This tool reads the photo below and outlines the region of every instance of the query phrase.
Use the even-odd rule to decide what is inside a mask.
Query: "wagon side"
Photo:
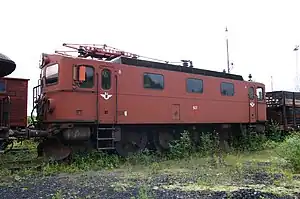
[[[14,129],[18,127],[23,128],[27,127],[27,106],[28,84],[28,79],[12,78],[5,77],[0,79],[0,105],[1,103],[0,110],[1,111],[0,118],[1,126],[10,126],[10,128]]]
[[[266,94],[267,110],[267,117],[268,121],[273,121],[280,125],[281,130],[288,130],[299,129],[300,125],[300,92],[280,91],[273,91],[271,92],[267,92]]]

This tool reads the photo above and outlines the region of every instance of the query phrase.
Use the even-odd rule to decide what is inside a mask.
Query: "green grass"
[[[138,179],[145,182],[144,184],[149,184],[146,182],[160,175],[169,175],[172,183],[158,187],[152,187],[152,189],[180,189],[184,191],[197,191],[201,190],[220,191],[226,191],[228,192],[243,188],[253,188],[257,190],[278,194],[292,194],[300,190],[300,181],[292,178],[293,172],[286,161],[277,156],[274,152],[266,150],[255,153],[251,153],[235,155],[231,154],[225,156],[222,164],[211,164],[212,160],[213,159],[194,156],[178,161],[179,160],[169,160],[158,163],[153,163],[148,166],[134,165],[129,166],[127,165],[118,169],[118,171],[122,171],[124,180],[120,182],[117,182],[113,185],[120,190],[135,186],[132,182]],[[244,182],[245,177],[244,175],[250,172],[258,172],[258,171],[267,173],[271,175],[278,174],[282,174],[282,176],[279,180],[274,177],[272,184],[248,184]],[[197,182],[191,182],[179,183],[180,179],[184,178],[188,179],[197,176]],[[260,166],[259,163],[269,163],[265,166]]]

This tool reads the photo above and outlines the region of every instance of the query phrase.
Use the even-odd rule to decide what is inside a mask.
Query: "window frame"
[[[60,72],[60,64],[57,62],[53,63],[51,63],[45,66],[44,69],[45,70],[44,73],[45,85],[48,86],[57,85],[59,82],[60,77],[59,79],[60,74],[59,76]],[[48,67],[54,66],[52,65],[57,65],[58,69],[57,70],[57,81],[56,81],[53,83],[47,83],[47,71]]]
[[[112,75],[113,73],[111,72],[113,71],[108,68],[103,68],[101,71],[101,89],[107,91],[111,90],[112,88]],[[103,71],[105,71],[106,70],[110,72],[110,87],[108,89],[104,89],[103,87],[102,80],[103,79],[102,76]]]
[[[77,64],[73,65],[73,81],[77,79],[78,76],[79,78],[79,72],[78,68],[79,66],[83,66],[87,68],[92,68],[93,72],[93,83],[91,87],[83,87],[81,86],[85,84],[82,84],[82,83],[78,85],[78,88],[83,89],[90,89],[95,87],[95,67],[93,65],[83,64]]]
[[[228,82],[221,82],[220,85],[220,92],[221,96],[225,96],[232,97],[235,95],[235,87],[234,83]],[[225,89],[222,89],[222,85],[224,84],[231,84],[233,87],[233,94],[231,95],[226,95],[222,93],[224,92],[221,92]]]
[[[255,93],[255,94],[257,101],[261,102],[264,101],[265,97],[264,96],[264,88],[260,86],[258,86],[257,88],[256,86]],[[262,98],[258,98],[257,92],[259,88],[260,89],[262,90]]]
[[[191,78],[186,78],[186,92],[188,93],[203,94],[204,90],[204,83],[203,79],[195,78],[193,77],[189,77]],[[202,87],[201,92],[190,92],[188,89],[188,80],[197,80],[201,81]]]
[[[7,93],[7,80],[6,79],[2,79],[1,78],[0,83],[3,82],[4,86],[4,91],[2,91],[0,90],[1,95],[2,94]]]
[[[255,88],[252,86],[251,85],[248,89],[248,96],[250,100],[254,100],[255,98]],[[253,91],[251,98],[250,96],[250,89],[254,90]]]
[[[142,80],[143,78],[143,88],[146,89],[157,90],[161,90],[161,91],[165,89],[165,79],[163,74],[148,72],[144,72],[143,75]],[[162,77],[162,79],[163,83],[162,88],[145,87],[145,75],[150,75],[148,74],[153,75],[157,75]]]

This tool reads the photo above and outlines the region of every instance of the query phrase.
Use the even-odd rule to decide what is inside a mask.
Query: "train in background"
[[[12,139],[8,139],[9,135],[12,131],[12,130],[17,131],[17,129],[25,129],[27,126],[27,111],[28,79],[5,77],[10,74],[15,70],[16,66],[15,62],[3,54],[0,54],[0,151],[6,148],[8,144],[12,143]]]
[[[249,128],[253,129],[257,132],[265,132],[266,121],[274,120],[279,122],[283,130],[293,129],[297,127],[300,122],[297,115],[298,93],[282,91],[265,93],[265,84],[250,80],[245,80],[239,75],[194,68],[192,62],[188,60],[183,60],[179,63],[173,63],[144,59],[140,56],[103,45],[99,46],[93,45],[63,44],[72,49],[79,55],[74,56],[59,50],[52,54],[42,54],[39,67],[41,71],[38,85],[33,88],[33,106],[37,116],[31,126],[24,127],[23,123],[16,127],[10,129],[10,122],[18,116],[23,118],[23,122],[27,120],[26,112],[12,115],[1,126],[6,127],[0,133],[2,140],[2,145],[7,145],[11,139],[20,137],[24,138],[39,137],[38,154],[59,160],[67,158],[75,151],[86,151],[91,149],[116,151],[120,156],[126,156],[141,151],[147,147],[151,147],[161,152],[167,150],[171,141],[178,138],[183,130],[191,132],[194,143],[199,142],[201,132],[219,131],[220,139],[227,139]],[[10,108],[17,106],[21,99],[27,104],[27,80],[22,83],[26,87],[26,98],[24,92],[19,93],[24,97],[8,103]],[[13,112],[0,110],[2,115],[7,112]],[[9,93],[5,94],[12,99]]]

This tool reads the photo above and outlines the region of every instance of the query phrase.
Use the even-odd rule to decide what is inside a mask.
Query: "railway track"
[[[41,170],[43,166],[47,163],[44,158],[40,157],[37,157],[36,151],[35,153],[34,150],[26,148],[17,148],[15,149],[10,149],[6,151],[1,151],[0,154],[0,170],[6,169],[12,172],[24,169],[32,169]]]
[[[42,157],[38,157],[37,148],[36,146],[31,143],[26,143],[25,147],[21,147],[22,145],[23,144],[15,146],[12,143],[11,147],[6,147],[6,149],[4,150],[0,150],[0,172],[3,170],[9,170],[12,174],[14,171],[30,169],[40,171],[42,170],[42,168],[50,163],[69,164],[72,162],[73,158],[71,157],[66,158],[61,160],[54,160],[50,158]]]
[[[41,170],[45,162],[41,160],[35,159],[31,160],[22,160],[12,161],[8,161],[3,164],[0,164],[0,168],[5,168],[13,172],[14,171],[20,170],[23,169],[34,169]]]

